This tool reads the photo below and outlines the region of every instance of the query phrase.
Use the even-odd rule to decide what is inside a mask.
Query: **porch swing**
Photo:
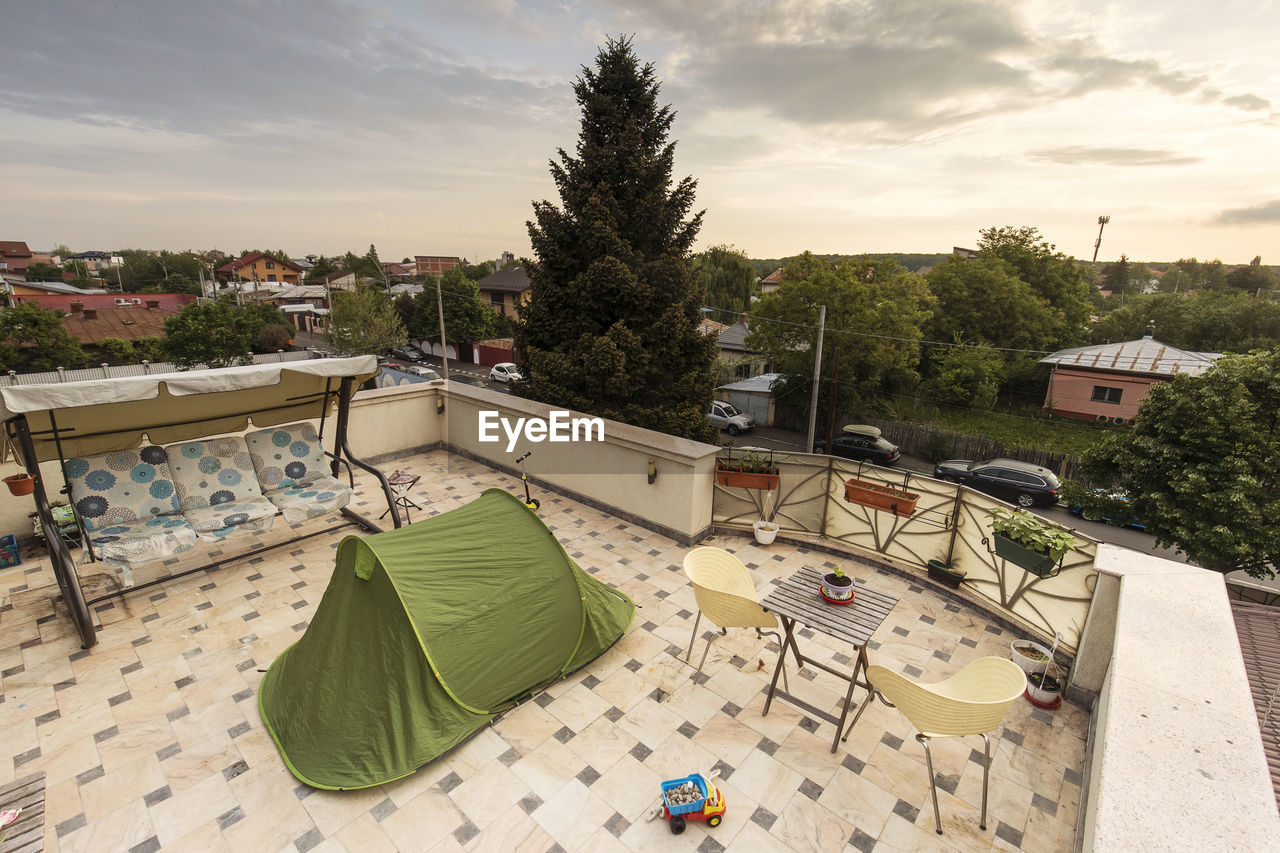
[[[97,603],[352,525],[374,533],[383,529],[348,505],[354,486],[353,465],[378,478],[394,528],[402,523],[387,476],[352,453],[348,439],[350,400],[361,383],[379,374],[376,359],[370,355],[42,385],[17,385],[0,388],[0,413],[9,445],[34,482],[35,511],[43,529],[55,577],[85,649],[98,641],[90,608]],[[336,512],[342,519],[317,529],[313,525],[287,539],[240,552],[138,584],[127,585],[86,600],[70,539],[54,520],[40,462],[59,462],[68,503],[74,508],[81,546],[88,560],[123,570],[131,580],[133,564],[163,559],[191,550],[197,541],[221,542],[234,533],[266,530],[280,514],[289,526]],[[324,429],[335,412],[333,452],[323,448]],[[347,485],[338,479],[345,465]],[[319,419],[318,433],[309,423]]]

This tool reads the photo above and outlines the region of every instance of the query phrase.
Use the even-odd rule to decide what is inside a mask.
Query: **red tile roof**
[[[247,254],[235,260],[229,262],[217,268],[216,272],[227,274],[233,273],[237,270],[249,265],[258,260],[269,257],[265,253],[258,252]],[[302,269],[291,262],[281,260],[274,257],[270,257],[274,262],[297,272],[302,272]]]

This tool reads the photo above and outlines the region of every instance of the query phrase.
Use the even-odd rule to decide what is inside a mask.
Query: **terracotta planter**
[[[23,496],[32,494],[34,490],[34,479],[29,474],[23,473],[8,476],[3,478],[11,493],[18,496]]]
[[[724,486],[765,490],[774,490],[778,488],[779,478],[778,474],[751,473],[723,468],[718,461],[716,472],[717,483]]]
[[[845,481],[845,498],[847,502],[856,503],[882,511],[891,512],[900,516],[910,516],[914,512],[919,495],[877,483],[851,478]]]
[[[1013,563],[1028,572],[1042,578],[1055,572],[1058,563],[1047,553],[1032,550],[999,533],[994,533],[993,537],[995,553],[1007,561]]]

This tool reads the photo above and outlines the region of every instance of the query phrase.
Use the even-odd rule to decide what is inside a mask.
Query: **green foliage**
[[[996,507],[988,511],[993,532],[1004,536],[1031,550],[1047,554],[1056,562],[1075,546],[1076,540],[1064,527],[1025,510]]]
[[[380,353],[405,341],[406,331],[386,294],[378,289],[362,285],[351,291],[337,291],[332,294],[329,335],[331,343],[338,351],[353,354]]]
[[[98,351],[107,362],[114,365],[135,364],[141,362],[132,342],[121,338],[108,337],[98,340],[97,345]]]
[[[1167,269],[1160,283],[1160,291],[1174,293],[1204,290],[1219,290],[1226,287],[1226,272],[1221,260],[1216,260],[1202,262],[1193,257],[1188,259],[1180,259]]]
[[[321,278],[340,269],[339,265],[332,260],[320,255],[312,268],[304,275],[304,282],[311,282]]]
[[[1243,352],[1280,345],[1280,303],[1257,299],[1247,293],[1227,289],[1197,291],[1189,295],[1176,296],[1170,293],[1156,293],[1133,297],[1101,318],[1089,334],[1094,343],[1136,340],[1143,336],[1149,322],[1154,324],[1156,340],[1192,352]]]
[[[688,218],[697,184],[689,177],[672,186],[674,143],[666,142],[674,116],[669,107],[658,107],[658,86],[651,63],[641,66],[628,40],[611,40],[597,53],[595,69],[584,67],[573,88],[582,114],[576,157],[562,150],[550,166],[562,203],[537,202],[528,229],[538,262],[531,266],[531,301],[522,309],[515,348],[526,379],[512,391],[544,402],[698,440],[715,437],[705,415],[712,396],[714,340],[699,331],[702,294],[694,280],[689,252],[701,222],[701,213]]]
[[[1111,432],[1081,460],[1088,486],[1129,494],[1133,514],[1142,520],[1160,545],[1176,547],[1195,563],[1222,572],[1243,569],[1256,578],[1271,576],[1280,556],[1280,464],[1280,348],[1224,357],[1198,378],[1183,374],[1153,387],[1142,404],[1131,430]]]
[[[946,341],[961,339],[1003,348],[1041,350],[1049,348],[1054,341],[1061,323],[1061,314],[1003,259],[990,255],[967,259],[952,255],[932,269],[926,276],[930,289],[937,301],[935,311],[926,328],[926,333],[931,340]]]
[[[836,412],[858,411],[885,392],[908,387],[915,381],[921,327],[930,315],[933,300],[922,277],[905,270],[892,261],[863,256],[828,262],[806,251],[784,269],[782,287],[760,297],[753,309],[747,345],[773,360],[784,377],[774,393],[782,402],[807,410],[811,394],[816,328],[820,304],[828,306],[821,375],[828,383],[834,375],[835,349],[840,348]],[[824,424],[829,408],[829,385],[819,395],[819,422]]]
[[[696,255],[693,260],[695,273],[700,286],[704,292],[706,304],[712,307],[726,309],[730,312],[744,312],[750,307],[751,298],[757,287],[755,270],[745,254],[728,245],[718,245]],[[723,322],[733,322],[733,317],[713,312],[712,317]]]
[[[925,383],[926,392],[935,400],[952,405],[968,406],[976,409],[991,410],[996,404],[1005,365],[1004,359],[1000,353],[991,350],[957,346],[946,348],[942,355],[935,359],[933,376]]]
[[[980,230],[979,257],[998,257],[1013,267],[1018,277],[1031,286],[1032,290],[1056,312],[1050,349],[1075,345],[1080,341],[1091,313],[1092,273],[1077,264],[1074,258],[1057,251],[1055,246],[1043,240],[1037,228],[1027,226],[1015,227],[994,227]]]
[[[1247,265],[1239,267],[1226,275],[1226,283],[1228,287],[1255,294],[1272,290],[1277,287],[1276,277],[1271,270],[1261,265],[1261,256],[1257,256]]]
[[[439,309],[443,306],[446,337],[448,341],[461,342],[484,340],[492,335],[497,317],[495,311],[482,298],[475,280],[469,279],[461,266],[445,272],[439,279],[441,291],[438,304],[435,283],[431,281],[412,299],[412,313],[407,326],[411,337],[427,337],[439,339]]]
[[[268,323],[260,327],[257,337],[255,348],[258,352],[275,352],[288,349],[293,339],[293,326],[277,323]]]
[[[223,300],[199,302],[186,306],[176,315],[165,320],[163,327],[165,333],[164,350],[168,359],[181,367],[188,368],[204,365],[211,367],[223,367],[251,363],[250,351],[261,326],[248,312]]]
[[[41,262],[37,262],[29,265],[26,272],[26,277],[28,281],[47,282],[59,282],[63,281],[63,272],[62,268],[49,264]]]
[[[119,284],[124,293],[147,293],[176,292],[200,295],[200,280],[209,281],[213,276],[213,266],[202,257],[189,252],[176,253],[165,251],[154,253],[148,250],[128,249],[117,252],[123,259],[123,265],[103,269],[100,273],[101,283]]]
[[[59,367],[69,368],[78,367],[86,363],[86,357],[77,340],[68,333],[62,321],[65,312],[54,309],[44,309],[36,303],[26,302],[0,310],[0,371],[14,370],[19,373],[51,371]]]

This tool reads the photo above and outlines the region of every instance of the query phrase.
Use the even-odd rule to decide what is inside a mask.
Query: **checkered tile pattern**
[[[45,844],[47,851],[192,849],[245,850],[527,850],[531,851],[1013,849],[1048,851],[1071,849],[1079,806],[1088,713],[1069,704],[1050,714],[1020,700],[995,736],[988,830],[980,831],[981,738],[935,740],[934,755],[945,835],[935,835],[923,752],[901,714],[876,702],[834,755],[832,725],[780,700],[762,717],[763,697],[778,649],[749,630],[732,631],[714,644],[699,684],[683,659],[697,607],[680,566],[686,547],[550,492],[540,492],[542,516],[577,563],[632,596],[640,606],[631,630],[603,656],[407,779],[363,791],[331,792],[310,789],[290,775],[256,711],[256,689],[266,666],[304,630],[332,572],[334,548],[350,527],[132,594],[97,607],[100,645],[80,650],[47,563],[37,552],[0,574],[1,784],[42,771],[47,781]],[[903,599],[872,640],[871,661],[929,680],[943,678],[978,655],[1008,655],[1008,633],[949,597],[845,559],[844,568]],[[518,480],[436,451],[386,464],[420,472],[434,500],[418,499],[428,513],[448,511],[496,485],[523,494]],[[691,824],[684,836],[672,836],[661,820],[647,821],[662,780],[715,769],[729,809],[720,827]],[[750,539],[715,536],[709,543],[735,551],[751,571],[760,590],[804,566],[827,567],[831,556],[788,545],[756,546]],[[791,691],[815,708],[834,712],[844,690],[825,672],[792,672]],[[288,528],[270,530],[203,546],[183,559],[155,565],[151,577],[198,559],[288,538]],[[851,649],[807,630],[798,639],[811,654],[848,667]],[[368,477],[358,481],[353,507],[374,519],[385,508]],[[89,575],[88,586],[114,583],[110,576]]]

